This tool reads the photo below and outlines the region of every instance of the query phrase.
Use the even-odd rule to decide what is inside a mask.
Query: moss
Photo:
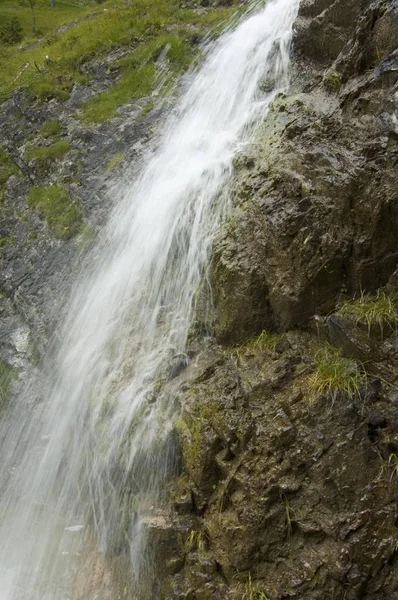
[[[17,377],[16,371],[10,366],[6,363],[0,360],[0,409],[4,408],[5,405],[8,399],[9,393],[9,387],[13,379]]]
[[[60,185],[54,185],[52,186],[32,186],[29,191],[28,196],[28,205],[32,208],[36,210],[39,215],[46,220],[51,230],[55,237],[65,240],[70,238],[78,232],[81,226],[82,215],[79,205],[71,198],[70,194],[66,188]]]
[[[39,131],[39,134],[44,138],[50,138],[48,137],[59,135],[61,132],[61,127],[58,119],[52,119],[52,120],[45,122],[42,126]]]
[[[19,168],[13,161],[9,154],[0,147],[0,196],[3,194],[8,180],[11,176],[19,172]]]
[[[0,236],[0,248],[2,248],[8,246],[12,246],[16,245],[16,238],[13,236],[8,235],[6,236]]]
[[[45,146],[34,148],[27,148],[27,156],[29,160],[33,159],[37,160],[39,169],[43,172],[46,172],[56,160],[62,159],[70,149],[70,145],[68,141],[64,140],[59,140],[49,146]]]
[[[338,93],[342,85],[342,75],[338,71],[333,68],[329,68],[331,69],[327,70],[323,78],[323,84],[326,89],[330,92],[334,93]]]
[[[110,159],[107,163],[106,168],[106,172],[110,172],[117,168],[123,160],[125,155],[121,152],[116,152]]]

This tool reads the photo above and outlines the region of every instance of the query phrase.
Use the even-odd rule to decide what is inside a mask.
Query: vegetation
[[[201,554],[205,551],[205,538],[204,534],[200,531],[195,530],[191,530],[186,542],[186,548],[188,552],[195,550]]]
[[[314,400],[320,396],[331,397],[334,401],[338,394],[342,394],[348,397],[352,397],[359,392],[359,387],[362,377],[355,362],[349,359],[344,358],[339,350],[328,344],[316,352],[314,359],[315,361],[315,369],[313,373],[308,376],[308,387],[310,400]]]
[[[19,172],[19,168],[13,161],[7,152],[5,152],[0,146],[0,199],[1,199],[5,189],[6,184],[10,176]]]
[[[379,330],[382,335],[386,327],[390,329],[395,329],[398,324],[398,294],[387,295],[383,290],[379,290],[376,296],[373,296],[361,294],[360,298],[354,301],[346,302],[342,303],[338,309],[338,313],[344,316],[353,317],[357,323],[361,322],[366,324],[369,332],[375,325]]]
[[[64,140],[59,140],[48,146],[43,146],[35,148],[28,148],[27,153],[28,160],[35,159],[38,161],[38,167],[42,172],[46,172],[56,160],[61,159],[70,149],[70,145],[68,141]]]
[[[58,119],[52,119],[52,120],[45,122],[39,131],[40,136],[44,138],[47,138],[58,135],[61,133],[61,127]]]
[[[4,406],[4,403],[7,401],[10,383],[16,376],[14,369],[4,362],[0,360],[0,407]]]
[[[117,168],[120,164],[124,158],[124,156],[122,152],[116,152],[110,159],[107,164],[106,167],[106,172],[110,172]]]
[[[56,27],[75,20],[84,15],[98,9],[98,7],[93,5],[90,1],[68,2],[57,0],[54,9],[49,9],[49,2],[38,2],[33,4],[33,9],[37,27],[35,33],[33,30],[32,9],[30,5],[18,0],[1,0],[0,5],[0,22],[6,24],[16,17],[20,23],[23,30],[25,41],[29,43],[36,40],[38,36],[44,36],[52,32]]]
[[[40,216],[46,220],[51,230],[55,237],[65,240],[76,234],[79,230],[81,226],[82,215],[80,207],[71,197],[67,189],[60,185],[48,186],[32,186],[29,191],[28,196],[28,205],[35,210]]]
[[[329,92],[338,94],[342,85],[342,76],[335,68],[330,68],[325,74],[323,79],[323,83],[325,87]]]
[[[268,598],[261,588],[252,582],[251,574],[249,574],[248,582],[247,582],[244,595],[242,596],[242,600],[268,600]]]
[[[6,235],[0,235],[0,249],[3,247],[8,246],[12,246],[16,244],[16,239],[14,236]]]
[[[7,45],[13,45],[18,43],[22,41],[24,34],[22,24],[18,17],[12,17],[9,21],[4,24],[0,29],[0,43]]]
[[[39,4],[35,9],[38,26],[46,36],[32,47],[1,47],[0,52],[0,80],[2,84],[1,95],[10,94],[15,87],[23,86],[30,97],[45,101],[53,97],[63,99],[68,96],[74,84],[86,82],[89,77],[80,67],[89,60],[104,60],[113,48],[123,48],[125,56],[110,63],[110,70],[117,72],[117,80],[109,89],[88,100],[83,106],[82,119],[86,122],[102,122],[114,114],[118,107],[133,99],[149,95],[160,82],[184,70],[191,62],[197,52],[197,39],[211,28],[215,30],[237,10],[237,5],[200,12],[187,8],[182,8],[177,0],[136,0],[128,4],[123,0],[109,0],[104,8],[87,4],[79,6],[58,2],[54,9],[47,8],[44,14]],[[16,14],[20,19],[27,10],[21,8],[13,13],[7,2],[1,5],[0,19],[6,5],[10,14]],[[54,27],[66,21],[72,22],[78,16],[82,17],[62,31],[53,32]],[[26,33],[28,26],[26,20],[23,24]]]
[[[261,353],[273,350],[276,344],[280,338],[280,334],[273,333],[263,330],[259,335],[235,347],[233,354],[238,360],[245,354],[254,354]]]

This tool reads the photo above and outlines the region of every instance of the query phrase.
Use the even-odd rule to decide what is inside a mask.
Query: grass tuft
[[[54,185],[52,186],[32,186],[29,191],[28,196],[28,205],[35,210],[40,216],[46,220],[54,236],[65,241],[77,233],[81,227],[82,216],[80,207],[71,197],[67,189],[60,185]]]
[[[355,362],[342,356],[341,351],[328,344],[316,352],[315,357],[315,369],[313,373],[308,376],[308,388],[310,402],[321,396],[331,397],[334,402],[339,393],[350,398],[359,393],[359,387],[362,377]]]
[[[248,580],[245,587],[245,592],[243,596],[242,595],[242,600],[268,600],[267,596],[261,588],[253,583],[251,576],[251,574],[249,574]]]
[[[52,119],[52,120],[45,122],[42,126],[39,131],[40,136],[44,138],[47,138],[58,135],[61,133],[61,127],[58,119]]]
[[[363,322],[367,327],[369,334],[373,326],[379,329],[382,336],[386,327],[392,330],[396,328],[398,324],[398,294],[387,295],[383,290],[379,290],[376,296],[373,296],[361,294],[360,298],[354,301],[348,301],[341,304],[338,308],[338,314],[354,318],[357,323]]]

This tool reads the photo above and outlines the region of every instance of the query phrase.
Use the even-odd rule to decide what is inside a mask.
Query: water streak
[[[145,520],[161,503],[165,480],[174,469],[173,423],[179,406],[163,385],[176,365],[184,361],[194,297],[207,266],[213,238],[228,203],[227,185],[232,171],[233,160],[278,91],[286,87],[292,29],[300,0],[272,0],[212,45],[203,64],[164,127],[161,142],[130,189],[123,191],[92,257],[92,266],[86,268],[74,287],[67,316],[59,332],[61,343],[55,357],[51,359],[51,381],[43,385],[41,402],[28,403],[29,395],[18,400],[13,414],[3,423],[1,480],[3,485],[0,508],[0,600],[70,599],[71,580],[82,539],[89,526],[104,553],[129,555],[133,579],[138,582],[148,577],[148,555],[146,551]]]

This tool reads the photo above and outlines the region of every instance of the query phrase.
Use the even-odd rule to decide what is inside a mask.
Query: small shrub
[[[334,401],[339,393],[352,397],[359,393],[359,385],[361,381],[361,375],[355,362],[342,356],[340,351],[332,346],[328,344],[315,354],[315,369],[313,373],[308,376],[308,385],[309,397],[312,401],[321,396],[330,396]]]
[[[12,17],[9,21],[0,28],[0,42],[4,45],[13,45],[21,42],[24,36],[23,27],[21,21],[16,17]]]
[[[384,291],[379,290],[376,297],[362,294],[358,300],[345,302],[340,305],[337,312],[343,316],[348,316],[354,318],[358,324],[361,322],[367,325],[369,334],[374,325],[378,328],[383,337],[385,326],[391,330],[395,329],[398,324],[398,294],[387,295]]]
[[[61,132],[61,127],[58,119],[52,119],[52,120],[45,122],[42,126],[39,131],[40,136],[44,138],[50,138],[48,137],[59,135]]]
[[[38,166],[41,171],[47,171],[53,162],[62,158],[70,149],[70,145],[68,141],[64,140],[60,140],[48,146],[44,146],[36,148],[28,148],[27,155],[28,159],[36,159],[38,162]]]
[[[60,185],[54,185],[52,186],[34,186],[30,188],[28,195],[28,205],[35,210],[40,216],[46,220],[51,230],[55,237],[65,240],[70,238],[78,232],[81,226],[82,214],[79,206],[71,197],[67,189]]]

